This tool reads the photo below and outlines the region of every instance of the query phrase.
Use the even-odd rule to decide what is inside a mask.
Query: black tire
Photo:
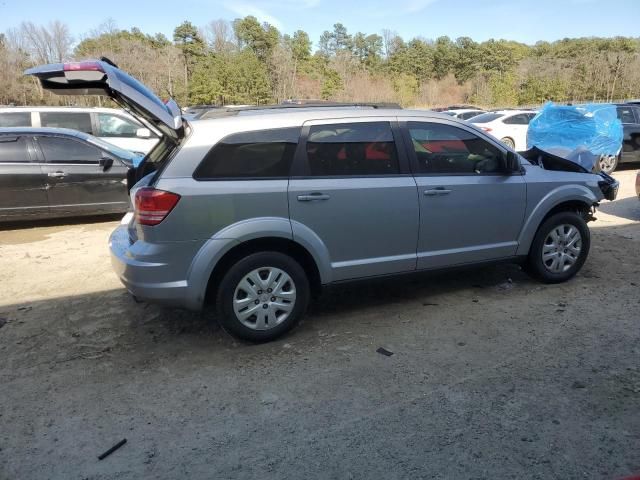
[[[532,276],[545,283],[559,283],[564,282],[575,276],[584,264],[588,255],[590,247],[590,231],[584,219],[580,214],[573,212],[561,212],[551,216],[542,223],[537,232],[532,243],[528,256],[527,263],[527,270]],[[554,229],[563,225],[570,225],[575,227],[579,232],[581,236],[581,249],[574,263],[566,271],[560,272],[554,272],[549,269],[543,261],[542,254],[546,239]]]
[[[281,336],[297,325],[307,308],[310,292],[309,283],[306,273],[299,263],[289,256],[278,252],[258,252],[250,255],[238,261],[230,267],[223,277],[219,285],[216,297],[216,306],[220,325],[228,332],[236,337],[256,343],[268,342]],[[234,296],[241,280],[254,270],[264,268],[277,268],[286,273],[294,283],[296,296],[293,308],[286,319],[274,326],[263,330],[251,328],[242,323],[234,311]]]
[[[500,141],[511,148],[515,150],[515,143],[513,139],[509,137],[505,137],[500,140]]]

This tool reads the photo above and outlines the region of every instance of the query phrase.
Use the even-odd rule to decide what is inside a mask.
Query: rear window
[[[0,127],[31,127],[32,125],[30,112],[12,112],[8,113],[0,113]]]
[[[40,112],[41,126],[46,127],[63,128],[67,128],[91,134],[92,132],[91,118],[89,113],[77,112]]]
[[[300,128],[283,128],[239,133],[228,136],[215,145],[207,154],[194,173],[194,178],[198,180],[229,178],[277,178],[288,177],[290,168],[300,134]]]
[[[470,119],[471,123],[487,123],[495,120],[504,116],[504,114],[492,112],[490,113],[485,113],[474,117]]]
[[[25,163],[30,161],[25,137],[11,136],[0,136],[0,163]]]

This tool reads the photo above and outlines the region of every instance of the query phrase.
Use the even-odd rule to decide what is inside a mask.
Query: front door
[[[326,247],[330,258],[333,281],[414,270],[416,263],[416,251],[419,216],[416,183],[409,173],[405,155],[397,149],[390,121],[367,120],[361,121],[321,121],[308,123],[308,135],[304,135],[297,153],[295,170],[289,183],[289,206],[294,238],[313,235]]]
[[[126,167],[117,160],[113,160],[112,166],[105,171],[99,161],[106,155],[98,148],[75,139],[56,136],[37,136],[36,140],[45,159],[43,169],[47,179],[48,187],[49,207],[52,214],[59,215],[85,214],[90,213],[94,214],[127,211],[129,203],[126,185]]]
[[[18,135],[1,135],[0,140],[0,220],[13,220],[44,217],[48,212],[48,203],[46,188],[45,176],[34,154],[30,138]]]
[[[424,122],[414,121],[407,122],[403,133],[413,157],[413,165],[420,198],[420,227],[417,257],[418,269],[429,269],[510,257],[516,254],[517,240],[523,221],[526,203],[526,185],[520,172],[506,172],[506,153],[498,144],[480,136],[473,129],[437,120]]]

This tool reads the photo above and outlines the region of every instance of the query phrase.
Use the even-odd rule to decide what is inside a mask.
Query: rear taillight
[[[156,189],[149,187],[145,187],[137,190],[135,194],[135,213],[137,222],[142,225],[156,225],[162,222],[176,205],[180,199],[180,195],[174,193]]]
[[[63,64],[63,71],[97,71],[104,72],[103,68],[98,62],[92,61],[86,61],[82,62],[71,62]]]
[[[492,130],[491,128],[487,127],[481,127],[482,130],[486,132],[491,132]]]

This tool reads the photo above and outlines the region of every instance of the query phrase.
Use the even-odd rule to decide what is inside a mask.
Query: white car
[[[469,121],[490,134],[517,151],[523,151],[527,149],[526,141],[528,126],[530,122],[538,112],[530,110],[501,110],[484,113],[470,119]]]
[[[139,153],[145,154],[153,148],[160,138],[158,134],[123,110],[107,108],[89,107],[30,107],[6,107],[0,108],[0,127],[47,127],[68,128],[90,134],[121,148]]]
[[[442,112],[442,113],[464,120],[468,120],[485,112],[484,110],[476,109],[451,109]]]

